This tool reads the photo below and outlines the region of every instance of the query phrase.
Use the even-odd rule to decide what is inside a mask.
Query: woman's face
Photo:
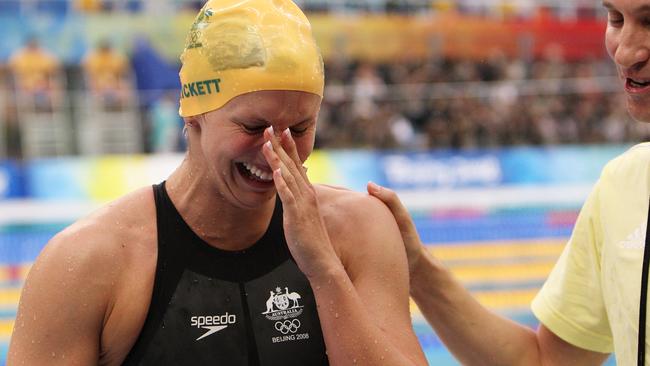
[[[196,119],[198,134],[190,131],[190,153],[202,161],[201,165],[207,171],[203,174],[218,190],[219,194],[235,206],[243,208],[255,208],[271,199],[276,193],[272,178],[272,172],[262,153],[262,147],[264,143],[263,133],[265,128],[271,125],[277,134],[289,128],[295,141],[299,157],[303,163],[311,153],[314,143],[317,117],[320,109],[321,98],[314,94],[297,91],[261,91],[241,95],[231,100],[222,108],[207,113]]]

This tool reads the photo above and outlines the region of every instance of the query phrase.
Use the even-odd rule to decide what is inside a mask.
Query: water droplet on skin
[[[316,290],[320,290],[321,286],[319,284],[317,287],[316,285]]]
[[[55,352],[52,352],[51,356],[52,354],[52,357],[54,357],[56,356]]]
[[[339,319],[337,318],[339,318],[339,314],[337,313],[335,313],[335,318]]]
[[[353,358],[353,363],[356,364],[357,362],[356,357],[354,360]]]
[[[68,270],[68,272],[70,272],[74,271],[74,268],[73,267],[69,267]]]

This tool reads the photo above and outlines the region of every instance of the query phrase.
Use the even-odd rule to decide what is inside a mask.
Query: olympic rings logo
[[[275,324],[275,329],[285,335],[289,333],[296,333],[301,325],[300,321],[297,319],[292,319],[294,320],[277,321]]]

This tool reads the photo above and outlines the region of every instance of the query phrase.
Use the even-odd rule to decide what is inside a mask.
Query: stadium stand
[[[645,128],[632,127],[624,110],[618,107],[613,66],[605,59],[601,44],[593,41],[602,29],[601,14],[591,2],[506,0],[362,1],[332,1],[304,0],[297,3],[312,11],[314,30],[326,58],[327,82],[317,146],[323,148],[369,147],[398,149],[467,148],[521,145],[549,145],[571,143],[636,142],[648,136]],[[114,0],[35,0],[23,2],[1,0],[0,16],[9,20],[13,13],[55,16],[55,30],[87,29],[88,37],[61,33],[63,41],[41,33],[49,50],[75,45],[57,52],[66,70],[55,78],[63,91],[49,113],[29,113],[34,101],[16,96],[22,156],[148,152],[182,149],[178,120],[169,113],[177,88],[178,60],[167,55],[177,55],[184,39],[173,29],[163,36],[153,24],[140,24],[153,7],[173,24],[191,21],[181,9],[200,7],[201,1],[165,1],[161,2]],[[80,23],[84,16],[91,16],[95,24],[105,24],[106,18],[137,29],[113,35],[115,50],[127,55],[133,78],[124,82],[130,104],[118,111],[98,102],[89,79],[84,79],[84,57],[112,28]],[[27,26],[19,29],[21,22],[4,24],[17,38],[29,36],[37,27],[25,18]],[[118,68],[126,67],[123,61],[103,62]],[[573,34],[570,40],[560,34]],[[478,43],[485,47],[469,47]]]
[[[138,109],[138,99],[134,89],[129,62],[123,55],[113,49],[108,41],[102,40],[95,49],[91,50],[84,58],[82,64],[85,90],[76,93],[77,103],[77,143],[81,154],[88,155],[95,155],[117,153],[137,153],[142,152],[142,131]]]
[[[3,65],[0,64],[0,159],[4,159],[8,157],[7,137],[9,126],[7,121],[8,113],[6,105],[6,101],[8,96],[6,92],[6,87],[4,83],[5,78],[3,77],[5,71]]]
[[[42,48],[36,38],[30,38],[23,47],[17,50],[9,60],[9,67],[15,99],[15,106],[21,139],[21,145],[24,157],[58,156],[71,154],[71,130],[66,108],[68,96],[65,92],[65,80],[63,76],[59,59]]]

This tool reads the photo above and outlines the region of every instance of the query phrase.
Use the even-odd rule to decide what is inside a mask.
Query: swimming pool
[[[419,213],[415,215],[416,223],[422,237],[429,245],[429,249],[448,266],[472,293],[486,306],[531,328],[538,326],[529,309],[529,303],[541,285],[561,251],[575,219],[576,209],[559,209],[537,208],[533,209],[503,210],[490,212],[478,211]],[[46,223],[0,226],[0,365],[4,365],[21,287],[31,264],[47,241],[69,222]],[[424,320],[416,307],[412,303],[413,326],[430,364],[443,366],[458,364]],[[607,365],[615,365],[613,358]]]

